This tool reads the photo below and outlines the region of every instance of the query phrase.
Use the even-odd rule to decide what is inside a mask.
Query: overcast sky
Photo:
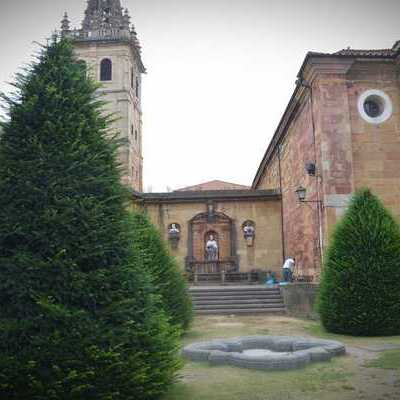
[[[396,0],[148,0],[122,0],[122,5],[129,8],[143,48],[143,60],[148,70],[143,86],[145,188],[152,187],[153,191],[164,191],[168,185],[173,189],[214,179],[219,179],[250,185],[264,153],[293,91],[296,75],[307,51],[332,52],[350,46],[354,48],[389,48],[400,38],[400,3]],[[22,64],[28,62],[35,47],[34,41],[42,42],[59,24],[65,10],[76,27],[80,25],[86,4],[86,0],[0,0],[0,90],[10,90],[5,83]]]

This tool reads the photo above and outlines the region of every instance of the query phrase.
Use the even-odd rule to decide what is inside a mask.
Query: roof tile
[[[248,190],[251,188],[247,186],[231,183],[218,180],[214,180],[212,181],[196,185],[183,188],[176,190],[177,191],[203,191],[224,190]]]

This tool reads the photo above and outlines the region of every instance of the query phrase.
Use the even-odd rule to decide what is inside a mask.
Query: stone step
[[[203,305],[213,305],[234,304],[269,304],[282,303],[282,299],[283,298],[280,297],[273,299],[233,299],[225,300],[227,299],[220,300],[216,300],[206,299],[199,301],[193,301],[194,306]]]
[[[243,296],[204,296],[192,297],[193,302],[199,302],[208,300],[213,301],[221,301],[221,302],[233,300],[251,300],[255,301],[260,300],[264,301],[265,300],[270,300],[281,299],[281,295],[262,295],[252,296],[247,295]]]
[[[280,294],[280,290],[270,290],[260,291],[262,290],[254,291],[243,290],[241,291],[205,291],[189,292],[193,297],[202,296],[220,296],[239,295],[255,295]]]
[[[190,292],[211,291],[209,292],[216,291],[244,291],[242,290],[249,291],[273,291],[280,290],[278,286],[270,287],[259,285],[248,285],[242,286],[244,285],[236,286],[201,286],[203,287],[194,286],[190,287],[189,290]]]
[[[260,285],[251,286],[249,285],[244,285],[235,287],[229,286],[216,286],[190,287],[190,294],[192,298],[195,314],[243,314],[266,313],[286,313],[285,308],[279,287],[268,287]]]
[[[275,308],[284,307],[283,301],[279,303],[267,304],[254,303],[240,304],[226,304],[204,305],[200,305],[198,306],[194,305],[194,310],[200,310],[211,309],[215,310],[230,309],[243,309],[270,308]]]
[[[286,310],[283,306],[278,308],[256,308],[250,309],[252,308],[242,309],[234,309],[212,310],[197,310],[196,313],[198,315],[231,315],[244,314],[248,315],[255,314],[285,314]]]
[[[212,291],[192,292],[188,292],[193,296],[205,296],[203,295],[212,296],[219,296],[240,295],[258,295],[256,294],[265,295],[273,295],[280,294],[280,291],[278,290],[260,291],[262,290],[255,291],[251,291],[243,290],[241,291]]]
[[[270,299],[281,298],[281,294],[271,294],[267,295],[259,294],[253,295],[255,294],[248,294],[244,295],[232,295],[226,296],[222,295],[216,296],[206,296],[208,295],[200,296],[191,296],[191,298],[195,301],[201,301],[206,299],[209,300],[229,300],[244,299],[242,300],[251,299]]]
[[[222,282],[220,279],[218,280],[201,281],[196,283],[195,287],[199,288],[200,287],[206,287],[213,286],[217,287],[218,286],[231,287],[231,288],[243,286],[243,281],[233,282],[227,282],[225,281],[222,286]],[[253,286],[259,286],[259,282],[251,282],[245,281],[246,285]]]

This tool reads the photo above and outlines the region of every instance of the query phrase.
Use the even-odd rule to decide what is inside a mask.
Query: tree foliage
[[[102,103],[96,95],[97,86],[87,75],[86,67],[74,58],[72,43],[55,39],[42,49],[37,59],[24,73],[17,76],[16,91],[11,97],[4,97],[8,105],[9,119],[3,124],[3,133],[0,140],[0,398],[15,400],[68,399],[147,400],[159,398],[173,380],[180,363],[177,355],[179,331],[170,325],[161,308],[151,280],[134,252],[131,244],[134,234],[133,222],[127,210],[128,193],[120,182],[120,170],[116,158],[118,143],[111,138],[108,129],[111,117],[102,115]]]
[[[319,308],[323,324],[329,331],[354,335],[391,335],[400,334],[400,228],[392,216],[384,207],[377,197],[372,194],[369,189],[362,189],[356,193],[345,216],[337,225],[326,256],[320,289]]]
[[[175,260],[170,254],[159,232],[151,223],[146,215],[138,212],[134,216],[135,237],[134,244],[134,252],[140,256],[145,269],[150,273],[153,278],[153,282],[161,296],[165,311],[170,316],[173,323],[183,328],[184,330],[188,328],[192,318],[192,305],[187,288],[187,284]]]

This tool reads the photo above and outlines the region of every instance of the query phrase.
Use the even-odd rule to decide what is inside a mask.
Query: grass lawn
[[[370,367],[383,368],[381,369],[395,370],[400,371],[400,350],[389,350],[380,355],[378,358],[374,359],[367,363],[366,362],[366,366]]]
[[[387,344],[400,345],[400,336],[390,337],[359,338],[326,333],[321,327],[319,323],[281,316],[206,316],[196,318],[192,329],[184,339],[185,344],[198,341],[235,336],[269,334],[309,336],[333,339],[344,342],[348,350],[348,355],[334,359],[327,363],[312,364],[304,369],[286,372],[270,372],[249,370],[226,366],[210,366],[206,363],[186,362],[180,378],[164,400],[319,400],[351,400],[355,399],[374,400],[400,400],[400,350],[392,349],[385,351]]]

